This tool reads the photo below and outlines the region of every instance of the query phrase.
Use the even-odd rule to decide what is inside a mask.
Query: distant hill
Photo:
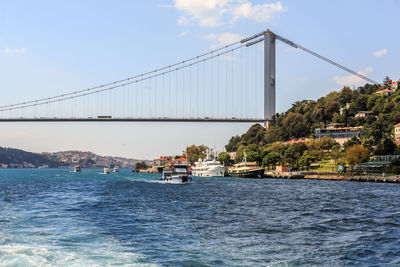
[[[43,165],[47,165],[50,167],[58,167],[64,165],[60,162],[55,160],[50,159],[47,157],[42,155],[24,151],[22,150],[11,148],[0,147],[0,164],[5,164],[11,167],[38,167]]]
[[[46,165],[53,168],[58,167],[80,165],[84,167],[91,167],[118,166],[127,168],[132,167],[139,161],[149,163],[152,161],[146,160],[128,159],[123,157],[101,156],[91,152],[73,151],[65,151],[50,153],[33,153],[13,148],[0,147],[0,165],[7,165],[12,168],[32,168]]]
[[[143,161],[147,163],[152,162],[148,160],[144,160],[130,159],[121,157],[105,156],[98,155],[92,152],[86,151],[71,150],[69,151],[64,151],[49,153],[43,153],[41,154],[49,158],[57,161],[62,162],[66,165],[71,166],[78,164],[86,168],[110,166],[111,167],[118,166],[124,168],[128,168],[132,167],[139,161]]]

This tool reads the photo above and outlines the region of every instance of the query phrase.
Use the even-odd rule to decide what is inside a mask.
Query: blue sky
[[[269,28],[279,34],[338,62],[379,82],[387,75],[396,80],[400,77],[399,25],[400,1],[311,1],[211,0],[89,1],[6,1],[0,1],[0,75],[1,105],[64,93],[131,76],[199,54],[242,37],[254,34]],[[0,133],[0,144],[38,152],[71,149],[87,150],[106,155],[116,155],[139,158],[152,158],[160,155],[180,153],[186,145],[202,143],[221,150],[232,135],[242,134],[250,124],[169,124],[165,123],[93,124],[66,123],[62,124],[4,124]],[[277,112],[285,111],[295,100],[316,99],[333,90],[340,90],[344,85],[357,86],[363,82],[336,68],[318,60],[303,52],[278,43],[277,48]]]

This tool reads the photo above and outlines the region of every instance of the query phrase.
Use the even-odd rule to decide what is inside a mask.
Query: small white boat
[[[163,168],[161,181],[165,183],[169,183],[178,184],[187,183],[191,181],[191,177],[189,175],[188,169],[188,165],[184,163],[176,162],[169,164]]]
[[[113,172],[116,173],[120,171],[119,167],[117,166],[116,166],[113,168]]]
[[[107,167],[106,166],[103,170],[103,174],[110,174],[110,169]]]
[[[81,167],[77,165],[77,166],[74,167],[74,172],[81,172],[82,171]]]

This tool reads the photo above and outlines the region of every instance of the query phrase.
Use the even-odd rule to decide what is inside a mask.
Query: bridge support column
[[[267,121],[271,120],[273,115],[275,115],[276,111],[276,101],[275,78],[275,41],[276,39],[269,30],[264,33],[264,116],[266,127],[267,125]]]

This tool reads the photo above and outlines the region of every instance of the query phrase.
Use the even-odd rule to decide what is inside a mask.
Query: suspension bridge
[[[130,77],[88,88],[73,91],[63,94],[7,105],[0,106],[0,122],[61,122],[75,121],[79,122],[142,121],[199,122],[268,122],[276,112],[275,55],[276,39],[294,48],[299,49],[360,78],[372,84],[378,83],[348,68],[268,30],[224,46],[179,62]]]

